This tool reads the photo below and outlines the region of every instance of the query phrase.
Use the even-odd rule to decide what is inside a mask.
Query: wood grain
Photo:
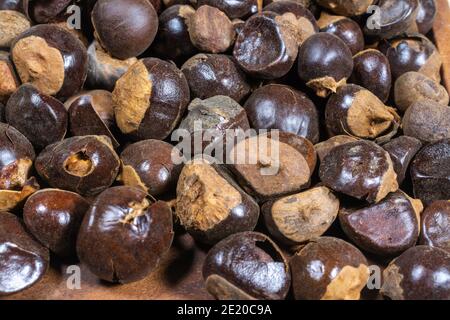
[[[437,15],[433,30],[436,44],[441,55],[443,60],[442,80],[447,89],[450,90],[450,0],[436,0],[437,4]]]

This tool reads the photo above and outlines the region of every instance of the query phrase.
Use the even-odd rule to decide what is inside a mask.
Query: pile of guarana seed
[[[437,7],[433,0],[0,0],[0,296],[15,294],[40,282],[50,267],[50,259],[80,263],[101,280],[123,284],[138,281],[150,275],[168,255],[174,237],[187,232],[207,254],[203,266],[204,289],[217,299],[367,299],[450,299],[450,117],[449,94],[440,81],[443,59],[431,39]],[[256,134],[231,140],[226,133],[253,129]],[[233,161],[245,152],[254,157],[255,161]],[[180,150],[180,135],[194,147]],[[274,146],[271,154],[259,152],[263,145]],[[220,157],[218,150],[225,145],[232,145]]]

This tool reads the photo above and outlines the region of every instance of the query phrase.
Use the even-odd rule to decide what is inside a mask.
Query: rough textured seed
[[[402,126],[405,134],[416,138],[424,142],[435,142],[442,139],[446,139],[450,138],[450,107],[438,103],[432,100],[421,100],[412,104],[407,110],[403,118]]]
[[[46,41],[42,38],[34,36],[30,36],[19,40],[14,46],[12,50],[13,60],[16,66],[19,75],[23,83],[31,83],[41,91],[50,95],[54,95],[62,88],[64,80],[64,63],[63,58],[59,50],[48,45]]]
[[[199,7],[193,15],[188,19],[188,29],[191,41],[197,48],[204,52],[217,53],[225,52],[233,43],[235,36],[235,31],[232,23],[225,13],[214,7],[205,5]]]
[[[267,228],[273,237],[287,244],[291,245],[305,242],[320,236],[329,228],[334,221],[339,211],[339,201],[327,187],[317,187],[309,190],[266,203],[262,206],[262,210]]]
[[[267,199],[301,190],[309,185],[312,173],[310,165],[307,160],[305,155],[300,152],[295,146],[282,139],[275,139],[265,134],[245,139],[237,143],[230,151],[230,159],[233,159],[232,171],[236,173],[238,182],[246,191],[260,199]]]
[[[445,88],[430,78],[418,72],[411,71],[404,74],[397,79],[395,83],[394,94],[396,107],[400,110],[404,112],[414,103],[420,100],[425,100],[427,99],[432,100],[439,104],[446,106],[449,104],[449,95]]]
[[[12,41],[15,37],[23,32],[32,26],[25,16],[19,12],[11,10],[0,10],[0,47],[9,47]]]
[[[152,91],[152,83],[148,76],[147,68],[141,60],[132,65],[129,69],[117,82],[117,84],[113,93],[113,99],[115,107],[116,120],[119,127],[123,133],[130,133],[136,131],[139,127],[144,117],[147,110]]]
[[[253,230],[256,225],[259,215],[259,208],[255,201],[243,191],[236,184],[226,172],[218,166],[214,166],[204,160],[200,160],[196,159],[186,164],[183,169],[180,175],[177,186],[177,197],[175,211],[177,217],[184,228],[200,241],[208,243],[214,243],[228,236],[237,232]]]
[[[2,79],[0,81],[0,103],[6,104],[11,94],[12,94],[16,91],[20,84],[12,63],[10,57],[9,53],[0,50],[0,74],[2,75]],[[1,113],[3,117],[3,108],[0,113]]]

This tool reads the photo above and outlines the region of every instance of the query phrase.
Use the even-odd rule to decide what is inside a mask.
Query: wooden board
[[[450,92],[450,0],[436,0],[438,8],[437,9],[437,15],[433,30],[434,34],[435,41],[443,60],[442,79],[445,86]]]
[[[118,299],[122,300],[133,299],[206,299],[212,298],[205,290],[201,273],[205,252],[196,246],[192,238],[186,234],[176,236],[172,249],[166,259],[162,262],[159,268],[147,278],[141,281],[124,285],[113,285],[100,281],[82,265],[81,268],[81,289],[68,289],[67,282],[70,275],[66,273],[67,265],[61,264],[53,265],[43,279],[33,287],[18,294],[6,297],[6,299],[104,299]],[[434,38],[444,61],[443,72],[443,81],[447,88],[450,89],[450,0],[437,0],[438,12],[434,28]]]

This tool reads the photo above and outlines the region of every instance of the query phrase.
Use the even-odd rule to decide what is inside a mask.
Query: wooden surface
[[[448,90],[450,91],[450,0],[436,0],[438,8],[437,9],[437,15],[433,30],[434,34],[435,41],[443,60],[442,80]]]
[[[18,294],[6,297],[6,299],[123,299],[208,299],[212,298],[205,290],[201,273],[202,264],[206,253],[197,247],[189,235],[184,234],[176,236],[172,249],[156,271],[144,280],[130,284],[122,285],[112,285],[99,280],[83,266],[81,266],[81,289],[68,289],[67,282],[70,275],[66,274],[67,265],[61,264],[53,265],[43,279],[36,285]],[[450,89],[450,0],[437,0],[438,12],[434,28],[434,38],[444,61],[443,74],[443,81],[447,88]]]
[[[72,300],[94,300],[98,299],[107,300],[138,300],[145,299],[176,300],[174,299],[198,300],[212,299],[203,286],[203,281],[201,271],[205,253],[195,246],[193,239],[189,235],[185,234],[175,238],[171,251],[161,264],[159,268],[148,277],[138,282],[123,285],[111,284],[101,281],[81,264],[81,289],[68,289],[67,285],[70,275],[66,273],[67,265],[61,264],[53,265],[42,280],[32,287],[20,293],[5,297],[5,299],[42,299],[53,300],[57,299]]]

